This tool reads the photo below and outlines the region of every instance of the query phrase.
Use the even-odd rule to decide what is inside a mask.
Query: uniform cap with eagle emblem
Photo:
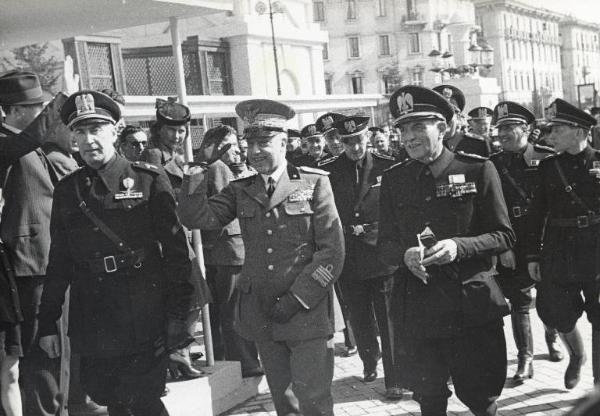
[[[449,123],[454,115],[454,108],[445,98],[435,91],[424,87],[412,85],[408,85],[399,88],[394,92],[390,98],[389,106],[391,114],[394,119],[394,125],[397,126],[401,124],[419,119],[438,119]]]
[[[488,118],[493,116],[493,110],[487,107],[478,107],[471,109],[467,114],[471,120],[480,120]]]
[[[351,137],[359,135],[367,131],[368,125],[370,118],[365,116],[353,115],[337,120],[339,121],[334,122],[333,126],[338,132],[342,141],[349,139]]]
[[[300,133],[301,137],[304,138],[309,139],[315,137],[319,137],[319,138],[323,136],[323,133],[319,131],[316,125],[317,124],[309,124],[305,126],[304,127]]]
[[[91,90],[84,90],[71,94],[62,107],[60,113],[62,122],[68,127],[72,129],[78,124],[84,121],[93,120],[98,120],[115,124],[121,117],[121,112],[117,103],[107,95],[97,91]]]
[[[334,112],[329,112],[322,115],[315,121],[316,128],[323,133],[325,133],[333,129],[333,124],[338,121],[347,117],[342,114]]]
[[[287,122],[295,116],[295,111],[289,106],[283,103],[277,101],[266,99],[252,99],[243,101],[237,104],[235,108],[236,113],[244,121],[244,133],[255,137],[260,136],[264,136],[268,137],[283,132],[287,132]]]
[[[517,103],[510,101],[502,101],[495,106],[493,112],[492,124],[498,126],[510,124],[530,124],[535,121],[535,117],[533,113],[523,106]]]
[[[593,116],[562,99],[558,98],[547,109],[548,126],[559,125],[566,125],[574,127],[579,127],[587,130],[596,125],[597,121]]]
[[[466,100],[463,92],[458,88],[452,85],[444,84],[434,87],[433,86],[433,90],[440,94],[452,104],[456,108],[457,112],[461,112],[465,109]]]

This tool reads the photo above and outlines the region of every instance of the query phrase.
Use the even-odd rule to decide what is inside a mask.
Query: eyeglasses
[[[147,141],[128,141],[130,142],[126,142],[126,145],[130,147],[140,149],[146,147],[147,143]]]

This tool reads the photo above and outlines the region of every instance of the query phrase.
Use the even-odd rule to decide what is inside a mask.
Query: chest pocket
[[[301,201],[293,201],[295,202],[286,201],[284,204],[284,210],[287,215],[293,216],[306,215],[310,215],[314,213],[314,212],[308,200],[303,200]]]

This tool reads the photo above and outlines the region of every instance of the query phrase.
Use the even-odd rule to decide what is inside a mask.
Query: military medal
[[[126,191],[120,192],[115,194],[115,200],[136,199],[140,199],[144,196],[142,192],[137,192],[131,191],[135,183],[133,178],[128,177],[123,179],[122,183]]]

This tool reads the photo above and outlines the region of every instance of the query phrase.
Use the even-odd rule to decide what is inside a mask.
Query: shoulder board
[[[74,178],[83,168],[84,167],[79,167],[73,171],[70,172],[63,177],[62,176],[61,181]]]
[[[470,132],[465,132],[463,136],[472,139],[474,139],[480,141],[485,141],[485,138],[482,136],[480,136]]]
[[[244,176],[236,178],[230,181],[231,182],[240,182],[250,178],[252,178],[258,175],[258,172],[254,171],[253,171],[249,173],[244,175]]]
[[[410,163],[414,162],[414,159],[410,159],[410,158],[402,161],[393,165],[383,171],[385,172],[389,171],[401,166],[410,164]]]
[[[374,152],[371,154],[375,157],[382,159],[394,161],[395,160],[392,156],[384,155],[381,154],[376,152]]]
[[[323,159],[317,162],[317,166],[323,166],[331,163],[338,159],[339,156],[330,156],[330,157]]]
[[[457,151],[456,154],[465,157],[470,158],[475,160],[482,161],[488,160],[490,159],[477,154],[467,153],[463,151]]]
[[[550,147],[536,144],[533,147],[535,151],[542,153],[547,153],[554,154],[556,153],[554,149]]]
[[[304,166],[300,166],[296,168],[302,172],[307,173],[311,173],[318,174],[326,176],[329,175],[329,172],[320,169]]]
[[[137,162],[132,162],[132,167],[159,174],[160,170],[159,167],[153,164],[145,162],[139,161],[135,161]]]

